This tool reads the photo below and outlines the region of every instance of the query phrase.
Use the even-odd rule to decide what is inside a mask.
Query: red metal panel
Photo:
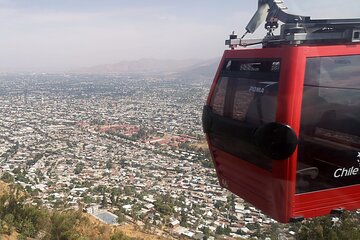
[[[349,210],[360,208],[360,185],[355,185],[357,186],[353,186],[326,190],[303,194],[299,194],[295,196],[294,201],[294,207],[293,216],[303,216],[306,218],[314,217],[329,214],[331,210],[338,208],[343,208]]]
[[[230,50],[226,50],[224,53],[224,57],[227,59],[253,59],[274,58],[281,58],[286,54],[286,50],[283,46],[279,48],[272,48],[254,49],[250,49]]]
[[[272,196],[272,177],[271,173],[258,167],[213,147],[212,149],[217,168],[219,181],[225,187],[260,209],[262,209],[265,213],[273,215],[274,211],[278,211],[280,209],[274,209],[275,201]]]
[[[281,67],[282,69],[280,79],[276,120],[278,122],[286,124],[293,128],[297,135],[299,135],[300,116],[301,106],[301,100],[302,94],[305,64],[306,64],[302,48],[291,46],[293,47],[284,47],[285,55],[282,61]],[[282,205],[284,209],[281,216],[278,217],[283,222],[287,222],[292,215],[292,209],[293,197],[295,193],[296,169],[297,149],[289,159],[280,161],[273,161],[273,178],[276,179],[274,189],[274,196],[277,200],[279,208]]]
[[[342,56],[349,55],[360,54],[360,44],[352,44],[350,45],[343,45],[323,46],[314,46],[302,47],[300,48],[304,49],[304,54],[308,57],[318,57],[323,56],[321,57],[332,56]]]

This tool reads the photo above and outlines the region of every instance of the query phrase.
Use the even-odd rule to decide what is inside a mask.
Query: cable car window
[[[215,146],[229,153],[237,156],[244,160],[256,165],[267,170],[271,170],[271,160],[256,150],[252,143],[252,133],[256,128],[265,123],[275,121],[275,113],[276,113],[278,85],[280,70],[280,64],[279,60],[266,59],[256,60],[251,60],[229,60],[225,62],[215,89],[210,106],[215,114],[221,116],[214,116],[212,129],[209,135],[212,142]]]
[[[353,56],[328,57],[314,58],[309,58],[307,61],[307,68],[312,70],[307,72],[306,70],[305,85],[310,86],[334,87],[341,88],[341,87],[348,88],[359,88],[360,62],[360,56],[357,55]]]
[[[299,146],[298,154],[297,181],[297,193],[302,193],[360,184],[360,55],[350,56],[332,57],[310,58],[307,61],[303,94],[301,120]]]
[[[228,81],[228,78],[221,78],[217,84],[215,88],[215,94],[213,95],[212,102],[212,108],[213,112],[217,114],[222,116],[224,112],[224,107],[226,90]]]
[[[238,120],[245,121],[246,117],[247,110],[253,98],[253,93],[249,91],[249,90],[246,86],[246,80],[242,81],[245,83],[244,85],[240,84],[238,84],[235,94],[234,99],[234,103],[232,115],[232,118]]]

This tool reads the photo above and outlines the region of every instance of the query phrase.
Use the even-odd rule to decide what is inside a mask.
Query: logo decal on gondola
[[[250,85],[249,92],[252,93],[264,93],[265,91],[265,89],[261,87],[251,86]]]
[[[354,166],[350,168],[338,168],[334,173],[334,177],[337,178],[349,176],[354,176],[358,174],[359,172],[359,168]],[[360,152],[358,152],[357,158],[357,162],[360,167]]]

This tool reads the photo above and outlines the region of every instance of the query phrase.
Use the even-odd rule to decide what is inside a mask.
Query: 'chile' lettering
[[[337,169],[334,173],[334,177],[337,178],[349,176],[353,176],[358,174],[359,170],[359,168],[353,167],[347,169],[345,168],[341,168]]]

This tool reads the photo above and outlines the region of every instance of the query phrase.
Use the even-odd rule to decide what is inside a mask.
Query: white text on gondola
[[[337,178],[349,176],[353,176],[358,174],[359,170],[359,168],[353,167],[347,169],[345,168],[338,168],[334,173],[334,177]]]

